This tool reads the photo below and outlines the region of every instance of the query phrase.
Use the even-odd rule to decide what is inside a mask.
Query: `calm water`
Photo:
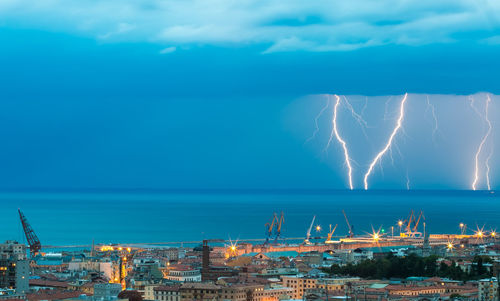
[[[341,209],[345,210],[357,234],[382,226],[389,233],[391,226],[396,226],[397,219],[406,218],[410,210],[424,211],[427,228],[431,233],[458,233],[458,223],[464,222],[471,228],[486,225],[485,230],[496,229],[500,224],[500,204],[499,193],[493,194],[485,192],[438,192],[378,191],[374,192],[315,191],[311,192],[256,192],[164,193],[130,193],[126,194],[108,193],[0,194],[0,241],[8,239],[24,240],[16,208],[21,208],[44,245],[89,244],[94,238],[97,243],[128,242],[132,243],[200,240],[204,238],[259,238],[264,236],[264,224],[271,219],[273,212],[283,211],[285,215],[285,224],[282,232],[285,237],[303,237],[313,216],[317,216],[316,221],[327,230],[329,224],[338,225],[336,234],[347,234],[347,228]]]

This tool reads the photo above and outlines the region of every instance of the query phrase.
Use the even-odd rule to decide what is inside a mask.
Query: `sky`
[[[346,182],[342,155],[334,150],[326,159],[322,154],[322,136],[311,143],[304,143],[314,130],[314,119],[322,106],[322,94],[370,96],[370,105],[365,117],[374,117],[368,139],[362,139],[356,124],[346,119],[343,130],[352,140],[353,149],[363,149],[362,141],[374,141],[357,170],[362,170],[387,136],[395,118],[380,119],[380,111],[389,95],[395,99],[408,92],[415,107],[413,116],[425,116],[425,94],[431,95],[442,120],[466,115],[468,122],[458,122],[470,136],[465,144],[442,142],[431,152],[434,140],[419,144],[432,133],[432,127],[407,124],[407,130],[423,128],[407,147],[427,154],[410,160],[419,167],[413,170],[409,160],[397,159],[392,172],[377,171],[372,188],[406,188],[407,173],[412,174],[415,189],[468,189],[470,185],[470,159],[477,144],[477,133],[484,134],[484,123],[468,106],[464,96],[484,92],[500,95],[500,5],[498,1],[366,1],[231,1],[214,0],[192,1],[71,1],[43,0],[37,1],[5,0],[0,2],[0,190],[62,189],[345,189]],[[436,163],[448,158],[455,145],[461,149],[455,159],[446,161],[458,167],[449,171],[453,179],[436,172]],[[444,135],[456,135],[451,120]],[[363,97],[352,97],[361,110]],[[492,179],[500,177],[493,164]],[[490,144],[494,146],[499,137],[492,135]],[[398,144],[403,145],[407,140],[400,138]],[[395,100],[389,108],[398,107]]]

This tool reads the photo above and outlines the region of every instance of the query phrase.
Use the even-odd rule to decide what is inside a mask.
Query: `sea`
[[[313,231],[312,236],[326,236],[329,227],[337,225],[335,236],[344,236],[348,234],[348,226],[342,211],[344,211],[356,234],[365,234],[380,230],[388,235],[399,235],[398,220],[405,220],[413,209],[417,216],[424,212],[418,229],[423,232],[423,222],[428,233],[460,233],[459,223],[466,223],[468,234],[480,228],[486,231],[500,229],[500,192],[487,191],[397,191],[293,190],[232,190],[228,191],[130,191],[52,192],[0,193],[0,241],[11,240],[26,242],[17,209],[21,209],[43,245],[57,246],[90,245],[93,240],[96,244],[125,243],[145,244],[190,242],[211,239],[239,240],[264,238],[266,233],[266,223],[270,222],[274,213],[285,215],[281,236],[285,238],[304,237],[315,216],[314,226],[323,228],[320,232]]]

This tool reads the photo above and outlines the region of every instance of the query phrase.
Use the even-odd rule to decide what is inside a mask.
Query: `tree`
[[[484,264],[486,262],[491,262],[491,258],[484,256],[476,256],[473,261],[474,267],[471,273],[466,273],[453,260],[449,265],[442,261],[439,265],[436,264],[438,257],[436,256],[420,257],[415,254],[411,254],[402,258],[389,254],[387,257],[368,260],[364,260],[356,264],[349,263],[345,266],[333,265],[328,269],[323,270],[334,275],[345,275],[376,279],[405,278],[411,276],[431,277],[436,276],[445,277],[463,281],[491,277],[491,272],[488,272]]]
[[[118,295],[118,299],[127,299],[130,301],[141,301],[143,300],[142,296],[138,291],[132,290],[123,290],[125,291],[121,291]]]

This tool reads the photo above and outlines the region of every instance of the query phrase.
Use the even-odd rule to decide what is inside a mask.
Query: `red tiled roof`
[[[180,271],[186,271],[193,270],[193,268],[187,265],[178,264],[176,265],[171,265],[169,268],[169,270]]]
[[[29,281],[29,285],[32,286],[54,287],[57,288],[68,288],[69,286],[70,285],[66,282],[60,281],[55,281],[39,279],[30,279]]]
[[[76,298],[83,294],[82,292],[78,291],[71,291],[51,290],[45,290],[35,293],[31,294],[27,294],[27,300],[31,301],[52,300],[56,300],[72,298]]]

